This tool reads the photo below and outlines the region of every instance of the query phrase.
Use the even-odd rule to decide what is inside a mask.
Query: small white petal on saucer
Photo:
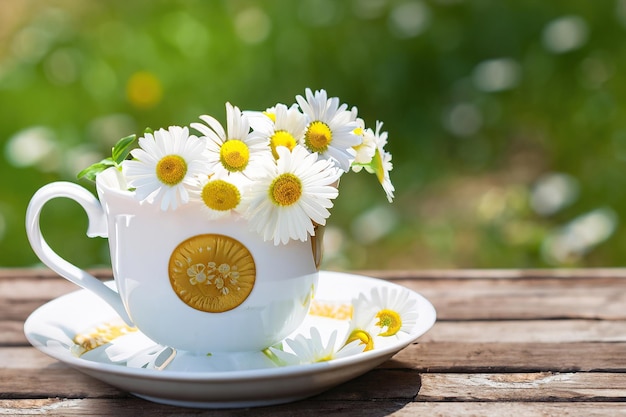
[[[335,353],[333,359],[337,359],[352,356],[363,353],[366,349],[366,345],[359,340],[355,340],[346,344],[340,349]]]
[[[337,357],[336,340],[337,342],[337,330],[333,330],[325,344],[319,331],[316,327],[310,327],[310,336],[308,338],[301,334],[296,335],[294,338],[287,338],[284,342],[287,346],[284,351],[273,347],[269,348],[271,352],[277,356],[285,365],[291,365],[308,364],[328,361]],[[343,353],[351,353],[349,351]]]
[[[371,292],[370,299],[372,307],[376,309],[376,317],[377,321],[375,324],[381,331],[377,334],[384,337],[393,336],[397,336],[402,333],[409,334],[416,324],[418,319],[417,306],[417,301],[411,298],[409,291],[395,288],[391,289],[387,287],[374,287]]]
[[[116,363],[124,363],[129,367],[140,368],[145,367],[155,360],[159,353],[165,348],[150,339],[142,333],[138,332],[133,332],[117,338],[110,342],[110,345],[105,348],[105,353],[111,362]]]
[[[376,315],[378,311],[365,294],[361,293],[357,298],[353,300],[353,312],[347,333],[346,344],[350,344],[358,341],[364,351],[375,349],[375,342],[376,336],[379,332],[375,325],[376,323]]]

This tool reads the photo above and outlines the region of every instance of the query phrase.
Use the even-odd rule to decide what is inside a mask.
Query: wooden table
[[[386,363],[364,375],[315,397],[285,405],[240,410],[198,410],[154,404],[135,397],[80,373],[30,347],[23,334],[23,322],[38,305],[78,288],[46,270],[0,269],[0,415],[63,415],[168,416],[173,415],[340,416],[430,416],[502,416],[555,415],[605,416],[626,415],[626,269],[523,271],[511,270],[401,271],[370,271],[363,274],[388,279],[417,291],[430,300],[438,311],[438,321],[430,331]],[[110,279],[109,271],[93,271],[99,278]]]

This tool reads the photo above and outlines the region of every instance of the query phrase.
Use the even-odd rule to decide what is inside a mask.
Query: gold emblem
[[[169,276],[172,287],[180,299],[188,305],[198,310],[215,313],[227,311],[235,308],[245,301],[254,287],[256,275],[256,269],[253,257],[249,251],[242,243],[235,239],[227,236],[216,234],[205,234],[192,237],[180,243],[172,253],[169,263]]]

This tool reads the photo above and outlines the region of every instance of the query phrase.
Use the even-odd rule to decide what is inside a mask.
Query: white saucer
[[[302,365],[278,366],[261,353],[201,356],[186,355],[180,352],[164,370],[138,368],[112,362],[103,352],[107,345],[96,348],[79,357],[72,353],[74,336],[102,323],[120,320],[113,310],[96,296],[85,290],[80,290],[55,299],[37,309],[25,322],[24,329],[26,337],[33,346],[46,354],[91,376],[137,396],[156,402],[180,406],[206,408],[224,408],[247,407],[285,403],[312,396],[365,373],[387,360],[431,328],[436,318],[436,313],[431,303],[422,296],[408,289],[386,281],[352,274],[322,271],[315,299],[340,303],[345,303],[374,288],[398,289],[408,292],[409,298],[416,301],[418,317],[417,322],[410,331],[368,351],[323,362]],[[309,315],[303,324],[294,334],[307,334],[312,325],[325,334],[348,325],[346,321]]]

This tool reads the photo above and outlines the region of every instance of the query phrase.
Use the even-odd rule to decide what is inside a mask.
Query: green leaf
[[[136,135],[134,134],[129,136],[128,136],[121,139],[115,144],[112,150],[112,160],[118,165],[122,163],[127,157],[131,149],[131,146],[136,139]]]
[[[78,179],[84,178],[91,181],[95,181],[96,177],[99,173],[112,166],[116,166],[116,164],[111,158],[107,158],[86,168],[77,174]]]

